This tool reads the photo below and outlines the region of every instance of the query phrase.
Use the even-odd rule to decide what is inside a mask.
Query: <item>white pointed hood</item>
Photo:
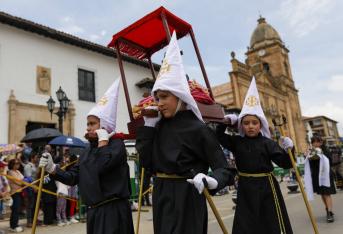
[[[191,94],[190,90],[182,62],[182,58],[180,54],[180,50],[178,45],[175,30],[171,39],[167,49],[166,55],[164,59],[155,83],[152,90],[152,97],[157,90],[161,90],[168,91],[172,93],[180,99],[187,104],[187,109],[192,110],[199,120],[203,121],[201,114],[195,101]]]
[[[270,136],[269,125],[267,120],[262,109],[260,100],[256,84],[255,78],[253,76],[250,86],[248,90],[244,101],[243,106],[238,118],[238,127],[240,135],[243,136],[245,135],[243,131],[243,130],[241,122],[244,116],[249,115],[254,115],[258,117],[259,118],[262,125],[260,131],[262,135],[268,138],[272,137]]]
[[[99,101],[98,102],[90,111],[87,116],[93,115],[94,116],[98,117],[100,120],[100,127],[105,129],[110,133],[116,130],[116,126],[117,112],[117,108],[119,92],[120,79],[119,78],[114,81],[114,82]]]

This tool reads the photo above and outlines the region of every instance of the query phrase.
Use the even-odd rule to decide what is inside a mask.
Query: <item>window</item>
[[[322,119],[314,119],[313,122],[313,126],[318,126],[322,125],[321,120]]]
[[[79,96],[79,100],[89,101],[91,102],[95,102],[95,87],[94,76],[94,72],[89,71],[81,69],[78,69],[78,82]]]
[[[330,129],[331,127],[332,129],[333,125],[331,121],[327,121],[327,124]]]
[[[267,63],[263,63],[263,70],[267,72],[271,71],[270,70],[269,64]]]

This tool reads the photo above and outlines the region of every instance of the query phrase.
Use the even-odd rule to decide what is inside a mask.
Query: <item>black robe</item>
[[[139,153],[140,160],[144,167],[151,169],[153,173],[159,172],[169,174],[175,174],[189,178],[193,178],[195,174],[200,173],[207,174],[210,166],[212,170],[214,178],[218,181],[218,189],[209,191],[213,193],[227,185],[231,176],[230,172],[222,150],[218,142],[214,133],[190,111],[180,111],[173,118],[167,119],[162,119],[155,128],[149,127],[142,127],[137,131],[136,147]],[[155,178],[154,182],[153,199],[153,222],[155,234],[203,234],[207,233],[207,211],[206,200],[203,194],[199,194],[194,185],[187,182],[185,178],[179,179],[169,179]]]
[[[232,234],[280,234],[281,232],[275,204],[271,187],[268,177],[246,177],[240,176],[238,184],[237,201]],[[272,162],[276,163],[280,167],[287,169],[292,167],[291,161],[287,153],[275,142],[268,138],[264,137],[260,134],[254,138],[235,136],[230,136],[224,133],[226,128],[225,124],[217,127],[217,135],[222,146],[230,150],[234,154],[237,170],[241,172],[254,174],[261,173],[267,173],[272,172],[274,168]],[[283,198],[277,181],[273,176],[274,185],[279,202],[286,232],[288,234],[293,233]]]
[[[78,163],[68,171],[64,171],[58,168],[56,170],[55,179],[65,184],[72,186],[77,184],[79,189],[82,200],[88,207],[87,214],[87,234],[134,234],[131,210],[129,202],[130,191],[129,174],[129,169],[127,161],[125,146],[122,140],[118,139],[110,139],[108,146],[97,148],[96,144],[91,145],[80,158]],[[112,198],[118,198],[118,199],[100,206],[93,208],[88,206],[93,206]]]
[[[320,195],[327,195],[336,194],[336,189],[334,180],[334,176],[333,172],[331,168],[332,164],[332,155],[330,151],[324,146],[321,146],[324,155],[329,159],[330,167],[330,174],[329,172],[330,180],[330,187],[323,186],[319,186],[319,172],[320,160],[318,159],[309,160],[311,173],[312,182],[313,188],[313,192],[314,192]]]

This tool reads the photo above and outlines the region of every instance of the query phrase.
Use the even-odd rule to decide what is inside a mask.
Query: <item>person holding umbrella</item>
[[[88,113],[87,120],[87,128],[86,137],[89,141],[90,145],[74,167],[67,171],[63,171],[54,164],[50,154],[44,153],[39,165],[45,167],[46,171],[56,180],[71,186],[78,185],[82,201],[88,206],[87,217],[87,234],[133,234],[134,231],[133,226],[129,200],[130,192],[129,169],[127,162],[125,146],[122,139],[117,138],[114,134],[116,123],[116,116],[119,87],[119,80],[116,80],[94,108]]]

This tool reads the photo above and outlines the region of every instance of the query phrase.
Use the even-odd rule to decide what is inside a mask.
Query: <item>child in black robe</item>
[[[217,127],[217,135],[219,140],[223,147],[229,149],[234,155],[239,176],[237,196],[237,203],[234,220],[232,233],[235,234],[289,234],[293,233],[281,191],[278,183],[272,173],[274,169],[273,164],[274,163],[283,168],[288,169],[292,167],[291,161],[285,149],[294,147],[291,139],[287,137],[281,139],[283,149],[274,141],[270,139],[270,134],[268,124],[261,107],[257,90],[255,80],[253,79],[244,102],[244,105],[238,118],[232,114],[225,116],[233,126],[238,121],[238,128],[240,135],[232,136],[225,134],[226,125],[222,124]]]
[[[306,154],[307,158],[305,162],[305,180],[306,190],[311,191],[310,193],[314,192],[321,196],[323,202],[325,206],[326,212],[326,218],[328,223],[334,222],[333,205],[331,194],[336,194],[336,189],[334,181],[334,176],[332,171],[329,167],[332,165],[332,161],[330,157],[330,153],[326,149],[320,136],[314,136],[311,138],[311,142],[313,149]],[[309,184],[306,183],[308,181],[306,175],[309,173],[311,176],[311,181],[308,182],[312,184]],[[312,201],[313,197],[313,194],[309,194],[309,197]],[[309,167],[306,166],[307,161],[309,163]],[[312,152],[316,153],[312,157]],[[325,181],[329,184],[324,185]],[[308,171],[308,167],[311,170]],[[312,186],[310,190],[308,189]]]
[[[183,68],[180,53],[174,33],[170,43],[158,77],[154,85],[152,92],[158,105],[159,116],[154,118],[144,117],[145,126],[139,129],[137,133],[136,145],[142,165],[152,171],[155,175],[153,194],[153,222],[155,234],[207,234],[207,214],[206,197],[202,194],[204,187],[203,179],[207,181],[209,191],[213,194],[228,184],[231,177],[225,157],[214,133],[204,124],[199,110],[190,92]],[[212,170],[213,176],[207,176],[209,166]]]
[[[62,170],[56,166],[53,162],[50,154],[45,154],[40,160],[40,167],[45,167],[45,170],[56,180],[71,186],[78,185],[80,195],[84,204],[87,205],[87,234],[133,234],[134,232],[131,209],[129,201],[130,193],[129,167],[127,161],[126,149],[122,139],[114,135],[116,115],[116,103],[112,103],[118,99],[119,80],[117,80],[109,89],[98,104],[88,113],[87,120],[87,132],[86,137],[89,141],[90,145],[74,167],[67,171]]]

